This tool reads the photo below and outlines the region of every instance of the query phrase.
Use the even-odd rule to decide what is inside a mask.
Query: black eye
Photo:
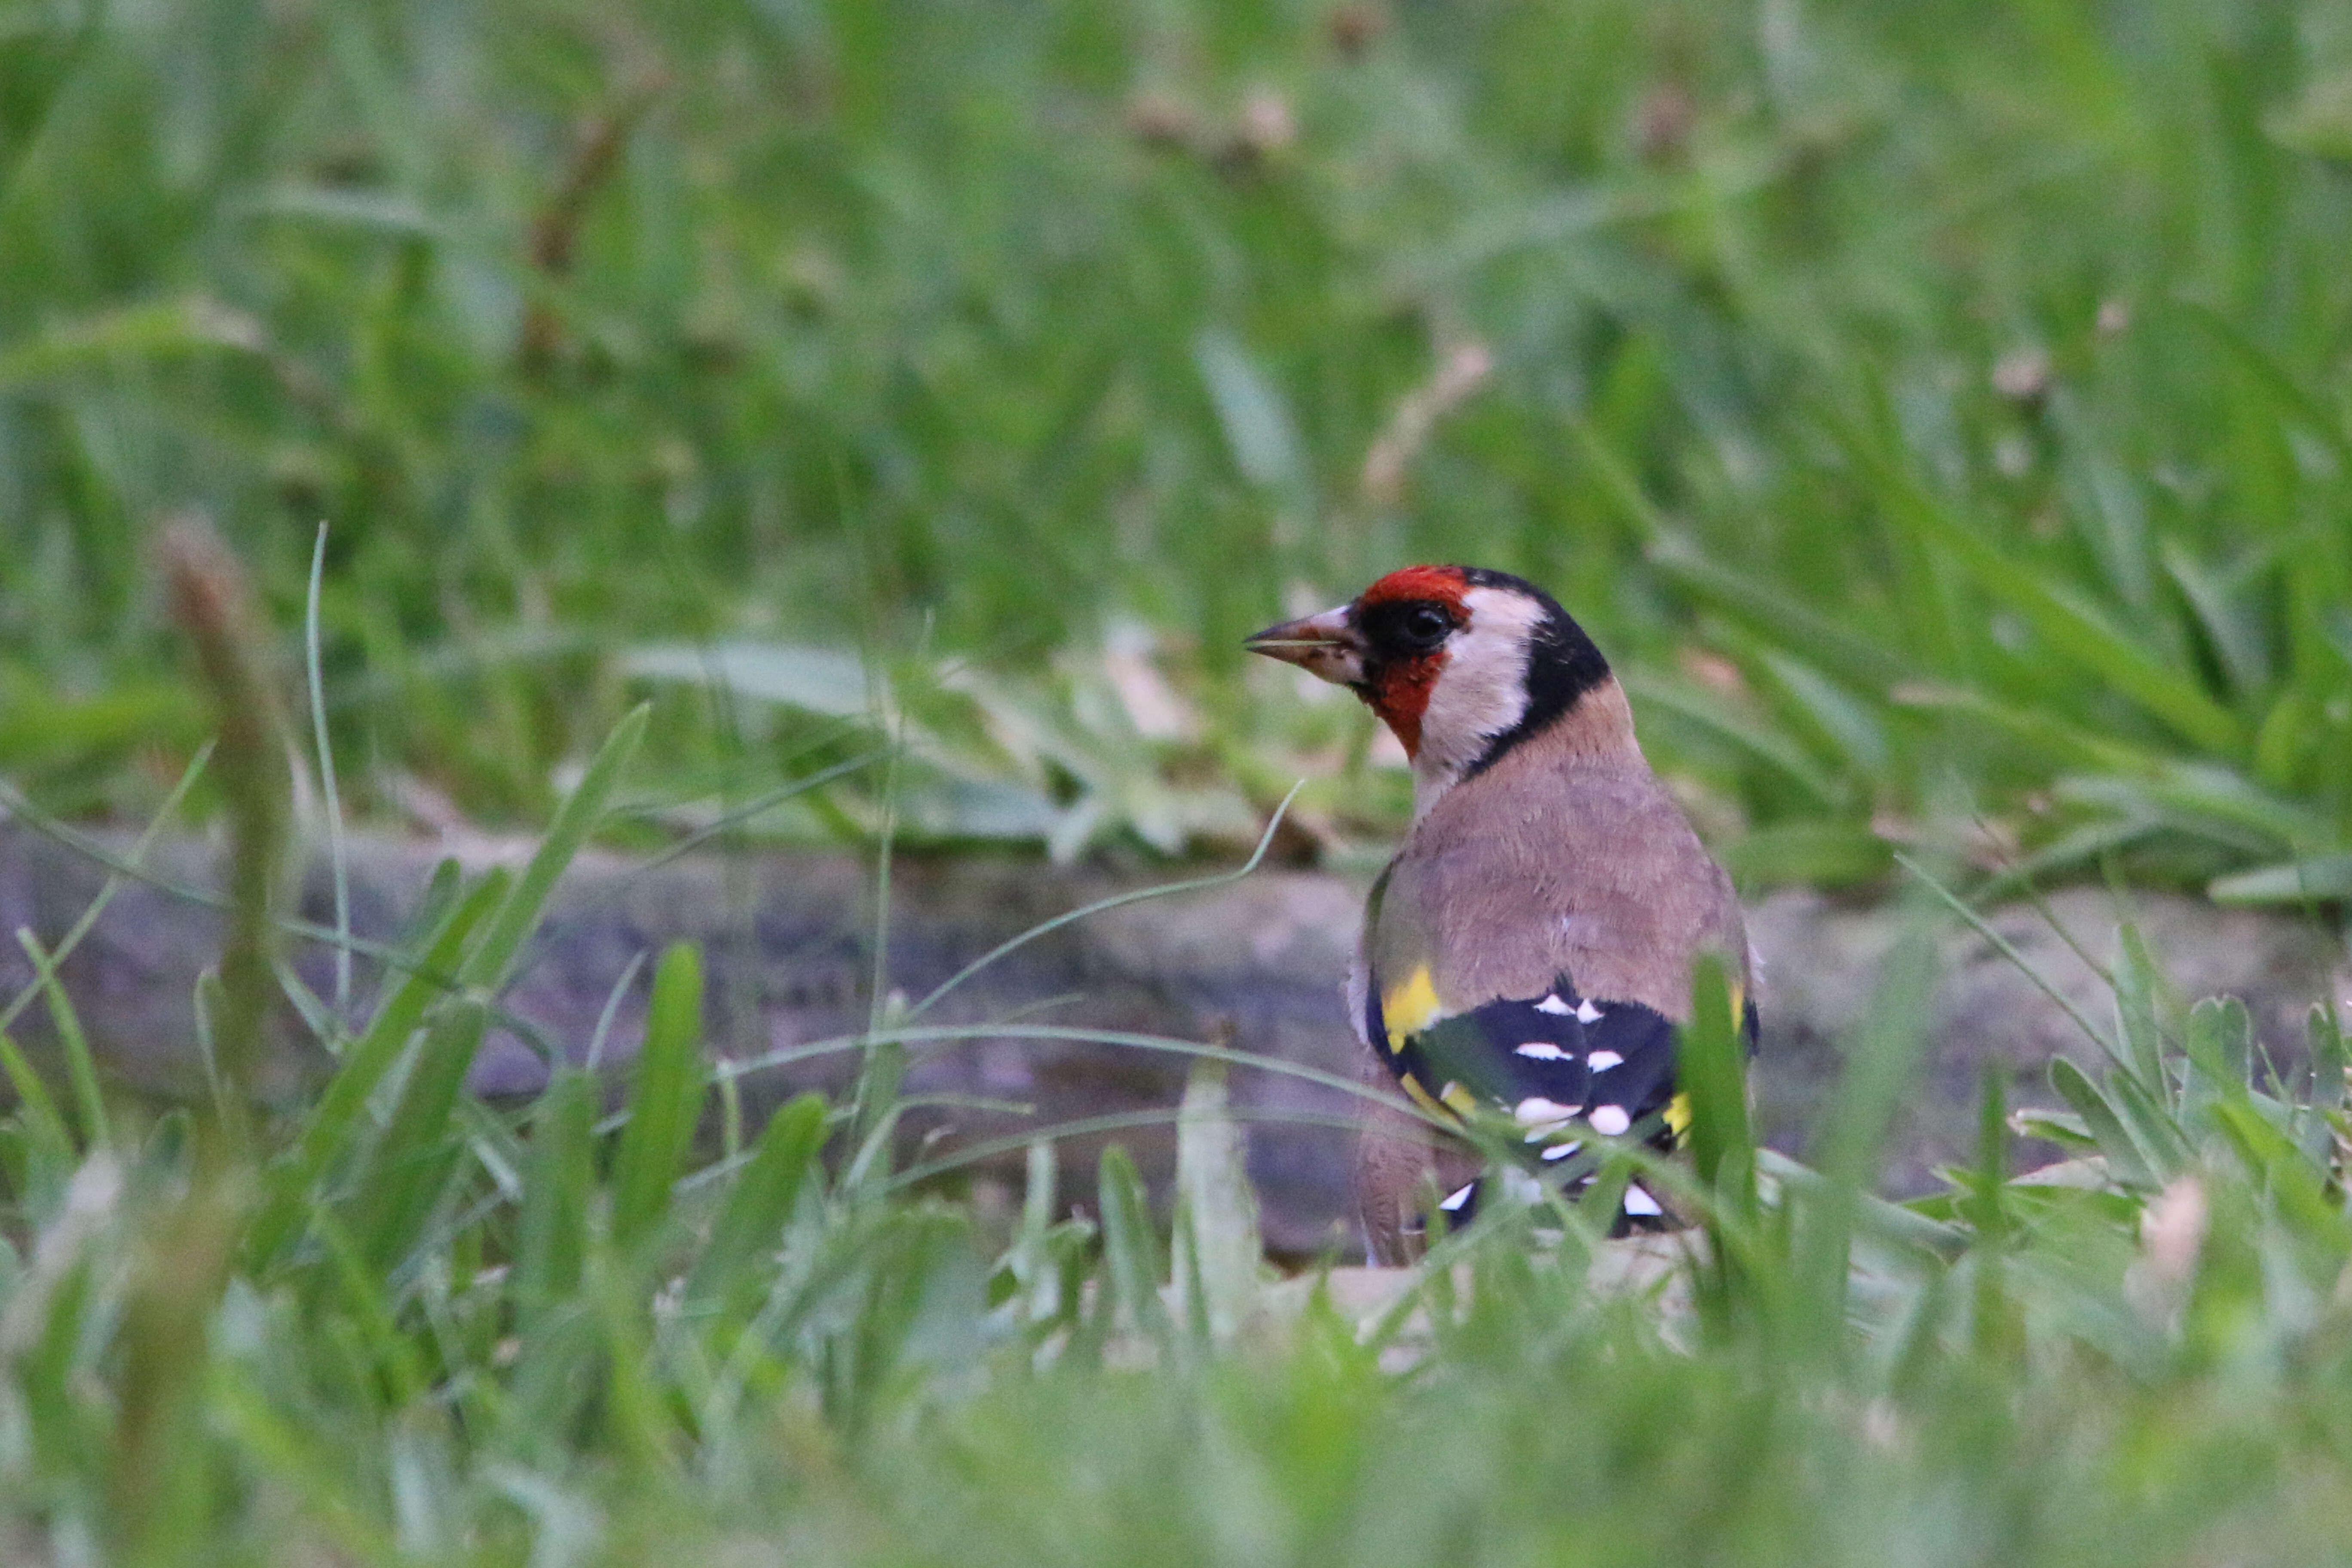
[[[1446,637],[1454,628],[1452,620],[1444,611],[1433,605],[1423,605],[1412,607],[1401,618],[1400,629],[1405,640],[1421,648],[1433,647]]]

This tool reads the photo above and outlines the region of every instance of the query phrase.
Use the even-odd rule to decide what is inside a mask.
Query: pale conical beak
[[[1327,681],[1346,686],[1360,685],[1364,678],[1364,643],[1349,620],[1347,605],[1310,616],[1279,624],[1249,637],[1244,642],[1246,650],[1293,664]]]

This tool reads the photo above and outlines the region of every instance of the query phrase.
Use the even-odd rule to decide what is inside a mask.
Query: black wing
[[[1538,1167],[1573,1158],[1592,1131],[1613,1137],[1647,1125],[1652,1146],[1671,1151],[1687,1124],[1687,1111],[1676,1082],[1677,1029],[1664,1016],[1640,1003],[1582,998],[1565,974],[1541,998],[1497,1000],[1433,1024],[1381,1053],[1409,1094],[1425,1106],[1460,1118],[1484,1104],[1507,1114],[1522,1127],[1530,1163]],[[1624,1210],[1612,1219],[1612,1233],[1663,1227],[1672,1222],[1654,1195],[1637,1183],[1628,1187]],[[1454,1224],[1465,1223],[1475,1209],[1479,1183],[1447,1194],[1441,1205]],[[1370,1038],[1388,1038],[1376,995],[1368,1000]],[[1756,1039],[1756,1014],[1749,1005],[1743,1019],[1751,1054]],[[1590,1182],[1589,1174],[1569,1184],[1572,1192]]]

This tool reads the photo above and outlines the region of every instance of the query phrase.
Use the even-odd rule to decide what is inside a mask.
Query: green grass
[[[775,784],[870,754],[876,702],[914,752],[897,788],[907,838],[1183,847],[1243,840],[1290,778],[1310,774],[1305,820],[1342,848],[1393,828],[1404,793],[1346,703],[1306,706],[1280,670],[1243,668],[1240,635],[1410,558],[1475,559],[1552,584],[1625,668],[1649,738],[1747,880],[1873,879],[1903,843],[2042,873],[2095,864],[2262,900],[2352,888],[2352,31],[2332,4],[2078,5],[1529,0],[1522,4],[629,4],[519,0],[268,6],[206,0],[146,10],[24,0],[0,25],[0,764],[58,808],[146,812],[202,737],[157,626],[141,542],[159,516],[201,505],[258,568],[277,625],[294,626],[322,520],[324,701],[354,810],[379,816],[436,793],[478,819],[538,822],[575,760],[639,697],[656,703],[637,798],[667,823],[707,826]],[[861,769],[749,825],[798,837],[873,830],[882,783]]]
[[[1179,1117],[1175,1213],[1159,1217],[1124,1152],[1105,1152],[1093,1215],[1062,1215],[1052,1129],[1040,1130],[1016,1207],[959,1193],[959,1155],[903,1168],[891,1156],[895,1059],[939,1036],[892,1023],[843,1045],[869,1058],[852,1100],[798,1099],[747,1137],[724,1118],[715,1149],[694,1135],[725,1095],[698,1037],[701,966],[683,947],[656,964],[645,1047],[608,1116],[597,1079],[566,1068],[530,1105],[490,1107],[463,1087],[508,963],[571,853],[607,813],[644,728],[635,717],[608,738],[529,867],[459,887],[452,875],[350,1030],[310,1004],[338,1065],[315,1096],[257,1114],[57,1100],[8,1048],[23,1102],[0,1113],[0,1547],[10,1563],[571,1564],[809,1560],[837,1563],[1672,1563],[2200,1564],[2335,1561],[2352,1503],[2352,1211],[2341,1179],[2347,1047],[2326,1012],[2312,1019],[2312,1078],[2277,1082],[2238,1003],[2181,1004],[2127,939],[2100,1076],[2061,1079],[2073,1110],[2032,1124],[2078,1152],[2080,1185],[2011,1177],[2000,1101],[1988,1098],[1980,1157],[1942,1197],[1899,1208],[1871,1196],[1879,1145],[1917,1069],[1933,950],[1924,915],[1895,952],[1823,1120],[1817,1171],[1756,1150],[1736,1081],[1742,1052],[1718,975],[1702,975],[1689,1054],[1696,1158],[1686,1166],[1628,1143],[1603,1156],[1601,1188],[1636,1169],[1703,1222],[1688,1261],[1638,1287],[1576,1207],[1503,1195],[1377,1305],[1316,1274],[1281,1282],[1266,1269],[1216,1054],[1203,1047]]]

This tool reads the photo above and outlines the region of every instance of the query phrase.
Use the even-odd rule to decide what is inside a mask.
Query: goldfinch
[[[1346,605],[1260,631],[1245,647],[1355,691],[1400,740],[1413,769],[1415,815],[1403,844],[1370,890],[1349,1009],[1368,1051],[1423,1110],[1459,1123],[1490,1107],[1522,1127],[1532,1171],[1574,1158],[1591,1134],[1644,1133],[1670,1147],[1688,1119],[1675,1079],[1677,1026],[1688,1018],[1692,964],[1705,952],[1721,955],[1752,1042],[1748,947],[1734,888],[1643,757],[1623,691],[1591,639],[1548,594],[1517,576],[1472,567],[1421,564],[1388,574]],[[1425,1192],[1456,1226],[1475,1209],[1481,1158],[1465,1142],[1429,1138],[1423,1122],[1389,1111],[1367,1127],[1357,1166],[1358,1202],[1374,1261],[1409,1262],[1423,1241]],[[1632,1184],[1612,1229],[1655,1228],[1672,1221],[1652,1192]]]

